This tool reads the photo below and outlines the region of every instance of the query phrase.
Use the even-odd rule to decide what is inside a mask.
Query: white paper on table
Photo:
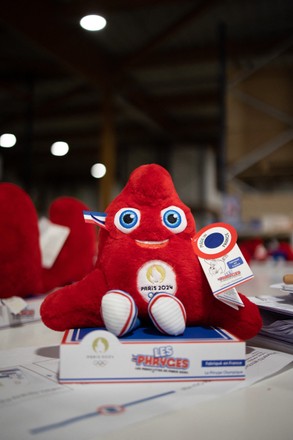
[[[243,381],[205,382],[182,383],[112,384],[61,385],[57,383],[58,360],[58,347],[42,347],[40,348],[26,348],[0,352],[0,410],[1,435],[7,440],[18,438],[25,440],[39,439],[48,440],[55,438],[59,440],[71,440],[75,438],[87,440],[107,432],[118,431],[124,427],[171,411],[175,411],[214,398],[241,388],[247,387],[279,371],[293,360],[293,355],[256,348],[249,348],[247,356],[247,379]],[[17,424],[14,420],[17,413]]]
[[[11,296],[13,297],[1,299],[1,302],[7,307],[10,312],[16,315],[23,311],[27,306],[27,302],[22,298],[17,296]]]
[[[249,300],[258,306],[262,309],[271,311],[273,312],[282,313],[289,316],[293,316],[293,297],[290,293],[286,295],[274,296],[263,295],[259,296],[249,296]]]
[[[56,260],[70,232],[70,228],[66,226],[53,223],[45,217],[41,217],[39,220],[40,242],[41,255],[42,261],[42,267],[48,269],[52,267]]]
[[[272,288],[278,289],[285,292],[289,292],[293,293],[293,284],[277,283],[275,284],[270,285],[271,289]]]

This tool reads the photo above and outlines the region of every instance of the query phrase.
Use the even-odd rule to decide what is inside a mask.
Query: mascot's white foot
[[[137,308],[135,303],[133,299],[130,295],[123,291],[119,290],[110,290],[103,296],[101,304],[101,313],[106,329],[110,332],[114,334],[119,337],[124,335],[128,332],[134,327],[137,317]]]
[[[183,333],[186,327],[186,312],[184,307],[180,300],[178,300],[175,296],[165,293],[158,293],[153,297],[149,303],[148,310],[149,315],[153,322],[156,328],[162,333],[170,335],[175,336],[179,335]]]

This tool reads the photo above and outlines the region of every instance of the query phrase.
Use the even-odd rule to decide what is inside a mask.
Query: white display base
[[[245,380],[245,342],[237,339],[226,331],[218,328],[188,327],[182,336],[172,337],[160,334],[153,328],[141,328],[134,330],[131,334],[119,339],[114,335],[104,329],[98,328],[75,329],[66,331],[60,348],[60,368],[59,379],[60,383],[126,382],[169,381],[238,380]]]

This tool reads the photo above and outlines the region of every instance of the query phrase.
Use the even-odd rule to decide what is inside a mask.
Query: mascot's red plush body
[[[95,215],[101,227],[99,236],[97,267],[82,280],[53,292],[46,297],[41,308],[42,319],[47,326],[55,330],[62,331],[69,328],[104,326],[119,337],[133,329],[137,317],[147,325],[152,322],[162,333],[176,335],[183,333],[186,325],[196,325],[217,326],[225,329],[241,339],[248,339],[257,334],[261,326],[261,320],[258,308],[244,296],[240,294],[244,306],[236,310],[216,299],[213,295],[192,246],[192,239],[195,234],[195,223],[189,208],[182,203],[175,189],[169,173],[159,165],[152,164],[139,167],[132,173],[126,186],[108,207],[105,214]]]

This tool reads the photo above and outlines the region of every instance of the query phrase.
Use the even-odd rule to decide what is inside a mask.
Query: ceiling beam
[[[217,63],[219,56],[218,46],[214,44],[204,44],[206,45],[181,48],[180,49],[174,48],[171,50],[162,50],[151,53],[146,57],[142,57],[136,60],[135,64],[132,66],[132,70],[144,70],[158,68],[172,67],[205,63]],[[231,40],[227,39],[226,48],[227,62],[236,62],[249,58],[249,59],[261,56],[270,56],[273,47],[287,41],[292,35],[287,33],[280,38],[269,38],[254,40],[239,40],[235,39]]]
[[[284,123],[293,128],[293,117],[287,113],[283,112],[272,106],[242,91],[237,89],[232,89],[232,95],[239,99],[242,102],[250,106],[255,109],[264,113]]]
[[[255,164],[264,159],[272,153],[280,148],[289,142],[293,139],[293,129],[289,129],[284,131],[279,134],[274,138],[270,140],[266,143],[256,148],[251,152],[241,158],[235,163],[229,167],[227,179],[231,179],[243,172]]]
[[[48,153],[51,143],[56,140],[61,139],[65,140],[71,145],[71,153],[80,148],[84,151],[88,149],[93,152],[97,151],[100,141],[99,133],[101,133],[102,125],[92,123],[87,129],[78,127],[69,131],[67,128],[56,128],[50,133],[47,127],[45,132],[39,130],[35,131],[33,140],[34,150],[34,154]],[[165,145],[170,147],[175,141],[168,139],[152,130],[148,130],[138,124],[120,124],[116,129],[119,148],[125,145]],[[216,120],[211,120],[208,122],[192,122],[176,125],[174,131],[176,131],[176,137],[184,141],[189,141],[198,146],[202,143],[205,144],[215,145],[217,139],[219,127]],[[18,146],[3,152],[7,157],[20,153],[19,147],[24,143],[24,133],[19,133],[18,138]]]
[[[265,57],[261,57],[253,66],[242,70],[235,78],[229,80],[227,87],[230,90],[237,86],[254,74],[270,63],[274,60],[278,58],[289,50],[293,45],[293,35],[292,33],[284,38],[279,38],[275,40],[272,44]]]
[[[202,0],[194,7],[190,10],[178,20],[172,24],[166,29],[159,33],[152,39],[146,43],[143,47],[141,47],[136,51],[126,56],[121,60],[120,65],[124,69],[130,65],[131,66],[141,59],[145,59],[147,55],[160,45],[166,41],[171,39],[175,37],[177,33],[187,26],[199,19],[203,14],[208,12],[213,7],[217,4],[219,4],[219,0]]]

